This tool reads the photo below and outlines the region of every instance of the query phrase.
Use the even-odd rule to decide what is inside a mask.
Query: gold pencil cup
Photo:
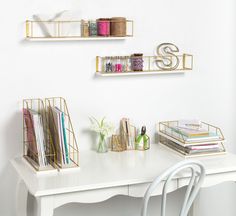
[[[124,143],[121,142],[121,135],[112,135],[111,140],[111,150],[117,152],[125,151],[126,149],[126,145],[125,147]]]

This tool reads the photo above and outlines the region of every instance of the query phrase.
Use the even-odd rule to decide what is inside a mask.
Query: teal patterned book
[[[62,123],[63,135],[65,148],[66,158],[66,162],[68,165],[70,161],[69,157],[68,146],[66,135],[65,122],[65,120],[64,114],[62,111],[61,116]]]

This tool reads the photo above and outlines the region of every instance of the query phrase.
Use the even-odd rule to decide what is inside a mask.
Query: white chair
[[[190,179],[186,191],[183,204],[182,203],[182,208],[179,214],[179,216],[187,216],[193,202],[197,195],[204,180],[205,174],[205,170],[201,162],[190,160],[185,160],[187,161],[182,161],[171,167],[159,176],[155,178],[153,182],[151,183],[144,196],[143,201],[141,216],[147,216],[147,210],[148,204],[150,197],[160,182],[165,181],[162,191],[161,210],[161,216],[165,216],[166,210],[166,200],[168,184],[173,178],[175,176],[180,172],[184,170],[190,170]]]

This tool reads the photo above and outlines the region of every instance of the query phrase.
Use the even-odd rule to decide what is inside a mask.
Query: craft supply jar
[[[111,25],[110,23],[111,31],[111,36],[119,37],[123,37],[126,36],[126,18],[122,17],[114,17],[112,18],[111,19]]]
[[[81,37],[89,37],[89,22],[84,20],[81,20]]]
[[[132,55],[131,56],[131,70],[134,71],[143,71],[143,54],[139,53],[137,53]]]
[[[99,18],[101,19],[97,19],[97,32],[99,36],[110,36],[110,19],[106,18]]]
[[[121,62],[121,57],[117,56],[115,62],[115,72],[122,72],[123,68],[123,66]]]
[[[97,36],[97,22],[92,20],[90,20],[89,23],[89,36]]]

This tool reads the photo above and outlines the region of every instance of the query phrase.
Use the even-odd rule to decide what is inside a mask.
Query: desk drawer
[[[150,183],[143,183],[141,184],[129,185],[129,196],[136,197],[143,197],[148,187],[149,187]],[[162,194],[162,190],[164,185],[164,181],[157,186],[157,187],[153,193],[153,196],[161,195]],[[169,183],[168,192],[173,192],[171,191],[177,190],[177,180],[173,180]]]
[[[92,203],[101,202],[106,200],[114,196],[119,195],[128,195],[128,186],[118,186],[120,187],[115,187],[96,189],[92,190],[82,191],[67,193],[53,195],[54,203],[55,206],[53,207],[55,208],[68,203]]]

